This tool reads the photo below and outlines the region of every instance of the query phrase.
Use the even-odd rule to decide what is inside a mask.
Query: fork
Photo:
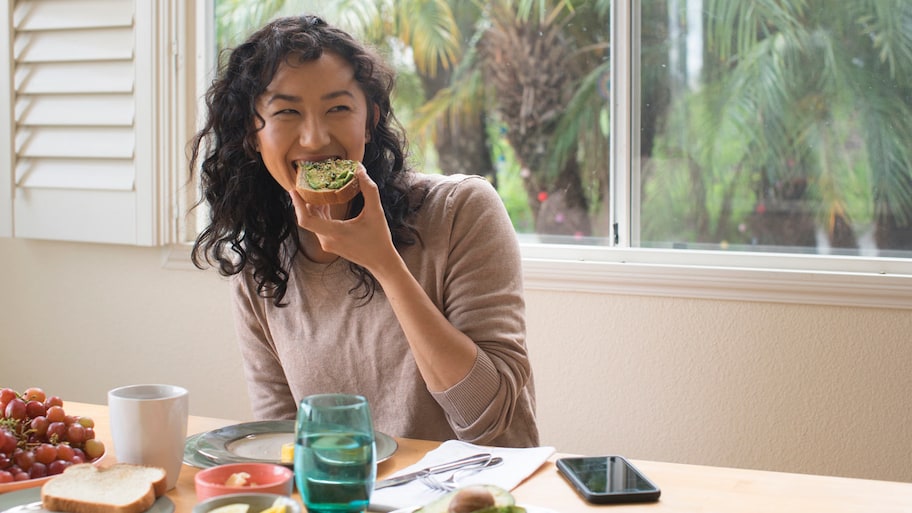
[[[463,477],[477,473],[485,469],[495,467],[501,465],[504,460],[500,457],[493,457],[482,465],[458,470],[452,473],[447,479],[443,480],[439,479],[435,475],[428,473],[423,474],[418,477],[419,481],[430,489],[445,492],[452,491],[458,488],[457,477]]]

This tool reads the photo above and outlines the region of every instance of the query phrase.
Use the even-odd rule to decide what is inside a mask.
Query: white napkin
[[[469,473],[458,482],[460,486],[475,484],[493,484],[510,491],[539,468],[555,451],[554,447],[508,448],[481,446],[451,439],[429,452],[418,462],[394,474],[394,476],[416,471],[432,465],[444,463],[479,453],[489,453],[503,458],[503,464],[482,470],[476,473]],[[401,485],[377,490],[373,492],[369,509],[373,511],[384,511],[421,506],[441,496],[443,492],[432,490],[417,480]],[[445,479],[449,473],[444,473],[439,476]]]

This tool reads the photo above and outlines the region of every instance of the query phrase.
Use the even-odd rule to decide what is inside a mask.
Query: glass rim
[[[330,407],[343,408],[368,404],[366,397],[360,394],[338,393],[322,393],[320,394],[314,394],[303,397],[299,402],[299,407],[306,403],[310,406]]]

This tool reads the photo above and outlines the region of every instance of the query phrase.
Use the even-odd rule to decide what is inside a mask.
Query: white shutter
[[[5,173],[0,190],[0,235],[29,238],[148,245],[172,242],[174,237],[173,185],[181,170],[187,118],[192,118],[193,108],[184,107],[186,75],[180,60],[177,30],[184,26],[186,9],[179,0],[13,0],[0,15],[6,18],[0,33],[0,64],[10,70],[10,80],[0,83],[0,146],[9,149],[9,160],[2,156]]]

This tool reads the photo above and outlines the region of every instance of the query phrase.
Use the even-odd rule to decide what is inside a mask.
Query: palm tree
[[[717,127],[734,127],[738,137],[748,142],[744,150],[758,179],[755,186],[757,206],[750,222],[761,244],[815,247],[814,227],[824,226],[832,247],[858,247],[851,211],[853,188],[860,169],[870,169],[870,194],[878,246],[882,249],[912,249],[912,80],[912,33],[908,25],[912,15],[912,3],[902,0],[860,0],[835,4],[830,2],[761,0],[708,0],[709,63],[719,63],[708,68],[707,87],[702,96],[713,114],[710,122]],[[724,144],[722,136],[713,143]]]
[[[506,135],[520,164],[528,202],[535,218],[535,231],[539,234],[574,236],[588,236],[597,231],[608,232],[605,227],[593,228],[593,218],[606,218],[599,214],[608,195],[608,175],[607,134],[603,128],[603,115],[607,115],[608,105],[603,87],[609,71],[607,34],[609,2],[593,2],[578,8],[568,1],[526,0],[496,0],[487,3],[485,11],[486,21],[478,46],[478,59],[492,102],[492,110],[498,115],[506,130]]]

